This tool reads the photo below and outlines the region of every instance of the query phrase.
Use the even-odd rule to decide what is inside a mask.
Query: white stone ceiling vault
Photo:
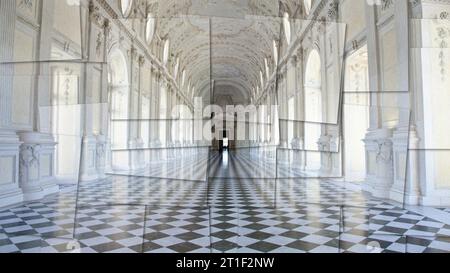
[[[170,39],[170,59],[173,66],[179,58],[179,75],[186,71],[186,85],[189,81],[196,91],[196,95],[204,95],[210,93],[211,80],[213,80],[218,90],[228,90],[228,94],[235,92],[238,99],[249,102],[252,91],[261,86],[260,74],[266,75],[265,70],[265,59],[267,59],[272,72],[275,62],[273,58],[273,41],[279,41],[281,32],[281,16],[286,12],[295,16],[301,8],[298,0],[147,0],[149,13],[156,18],[157,34],[163,40]]]

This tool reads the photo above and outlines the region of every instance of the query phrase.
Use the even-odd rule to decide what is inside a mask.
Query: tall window
[[[144,141],[144,143],[149,143],[150,136],[149,133],[150,127],[150,122],[145,120],[150,119],[150,95],[148,92],[141,97],[142,100],[141,105],[142,103],[141,117],[144,121],[140,122],[141,128],[141,136]]]
[[[288,45],[289,45],[291,41],[291,27],[289,18],[289,14],[286,12],[285,11],[283,18],[283,24],[285,36]]]
[[[268,60],[267,58],[264,59],[265,63],[265,68],[266,78],[269,79],[270,77],[270,72]]]
[[[264,126],[264,120],[265,122],[264,114],[264,110],[265,106],[264,105],[260,105],[259,110],[259,116],[258,120],[259,124],[259,138],[260,142],[264,142],[265,141]]]
[[[167,112],[168,104],[167,106],[168,101],[167,96],[167,92],[166,88],[163,83],[161,87],[160,92],[160,105],[159,110],[160,108],[159,118],[161,119],[159,123],[160,123],[159,128],[159,137],[160,141],[162,144],[166,144],[167,138],[167,131],[166,133],[167,127]]]
[[[152,14],[147,15],[147,19],[145,31],[145,38],[148,44],[150,44],[152,41],[154,36],[155,30],[155,19]]]
[[[344,130],[345,148],[344,152],[345,162],[345,173],[347,181],[363,181],[366,175],[365,148],[363,140],[369,127],[369,99],[365,92],[369,90],[369,79],[367,46],[364,46],[347,57],[345,71],[345,92],[350,93],[346,95],[346,103],[344,106]]]
[[[118,149],[127,147],[128,143],[128,122],[126,122],[129,116],[129,109],[128,105],[129,101],[129,87],[127,63],[123,54],[119,50],[115,50],[109,57],[109,72],[110,108],[110,114],[111,122],[110,127],[111,149]],[[119,169],[126,166],[128,163],[122,153],[113,153],[112,158],[112,166]]]
[[[295,98],[294,96],[289,99],[288,104],[288,145],[290,145],[290,144],[294,138],[294,129],[295,111]]]
[[[167,39],[164,44],[163,53],[163,64],[166,65],[168,61],[169,57],[170,45],[170,41]]]
[[[309,15],[312,7],[312,0],[304,0],[304,4],[305,14],[308,15]]]
[[[321,127],[310,122],[322,122],[322,86],[321,63],[321,59],[318,50],[313,50],[310,54],[307,63],[305,77],[305,147],[318,148],[318,142],[321,136]],[[320,168],[320,153],[309,153],[307,157],[307,165],[311,168]]]
[[[121,11],[123,16],[127,17],[131,12],[133,4],[133,0],[120,0],[120,5]]]
[[[278,47],[276,42],[274,39],[273,44],[273,55],[275,67],[274,69],[276,70],[278,68],[276,68],[278,65]]]

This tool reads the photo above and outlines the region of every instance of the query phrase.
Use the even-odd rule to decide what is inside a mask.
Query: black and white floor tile
[[[210,155],[207,148],[204,148],[199,152],[183,156],[183,149],[175,150],[177,149],[165,149],[157,150],[160,154],[157,158],[165,158],[163,159],[153,160],[144,168],[138,170],[126,171],[115,170],[110,173],[112,175],[119,175],[133,177],[156,178],[189,181],[207,181],[207,171],[208,163],[210,159],[209,156],[213,158],[219,156],[219,154]],[[124,154],[124,156],[129,156],[128,154]],[[163,155],[160,153],[166,153]]]
[[[30,202],[0,211],[0,252],[46,252],[125,253],[199,253],[222,252],[230,253],[249,252],[292,253],[319,252],[334,253],[361,252],[365,253],[390,252],[450,252],[450,220],[445,222],[434,219],[432,215],[426,215],[401,208],[395,204],[372,198],[361,191],[359,185],[324,179],[252,179],[252,175],[266,173],[256,169],[266,168],[253,159],[235,153],[228,158],[228,166],[224,166],[223,157],[213,156],[208,181],[177,180],[132,176],[111,176],[104,180],[92,182],[81,182],[75,187],[64,187],[63,191],[38,202]]]
[[[441,208],[439,209],[445,212],[450,214],[450,208]]]
[[[212,209],[211,226],[212,234],[211,232],[212,248],[214,252],[253,253],[305,253],[309,252],[334,253],[339,253],[340,215],[340,208],[331,206],[305,206],[301,208],[216,208]]]

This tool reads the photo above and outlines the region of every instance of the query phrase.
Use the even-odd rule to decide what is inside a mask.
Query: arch
[[[164,146],[166,146],[168,141],[167,129],[168,127],[166,120],[168,117],[168,109],[169,105],[168,104],[170,100],[170,95],[168,91],[167,87],[165,83],[161,83],[160,85],[159,102],[159,116],[158,118],[162,121],[158,122],[159,138],[159,142]]]
[[[128,16],[131,12],[133,4],[133,0],[120,0],[120,9],[124,17],[128,17]]]
[[[171,40],[167,39],[164,44],[163,51],[163,64],[166,65],[168,61],[169,57],[170,45],[170,41]]]
[[[286,11],[283,16],[283,24],[285,36],[288,45],[289,45],[291,41],[291,27],[289,15]]]
[[[108,77],[109,82],[113,85],[128,85],[128,73],[127,62],[125,56],[125,55],[120,49],[116,48],[114,48],[108,57],[108,62],[109,66]]]
[[[183,69],[181,79],[181,83],[180,87],[184,87],[186,75],[186,71],[187,70]]]
[[[177,79],[179,68],[180,61],[179,56],[176,60],[173,73],[173,76],[175,80]]]
[[[275,70],[278,65],[278,46],[276,41],[274,39],[273,42],[273,54]]]
[[[267,80],[269,80],[271,75],[270,76],[270,71],[268,59],[266,58],[264,59],[265,71]]]
[[[155,33],[156,25],[156,21],[152,14],[150,12],[147,17],[145,32],[145,38],[147,43],[150,44],[152,41]]]
[[[306,16],[307,15],[309,15],[312,7],[312,0],[304,0],[303,5],[304,3],[304,8]]]
[[[129,115],[129,78],[126,58],[124,53],[117,48],[114,48],[108,57],[108,71],[109,97],[110,121],[109,132],[109,136],[111,143],[111,148],[125,148],[128,144],[128,122],[123,122],[120,120],[126,120]],[[111,158],[111,164],[113,168],[118,169],[127,168],[128,162],[124,156],[119,153],[114,154],[113,151]]]
[[[316,88],[316,89],[320,88],[322,84],[321,66],[321,58],[318,50],[316,49],[312,49],[309,54],[306,65],[305,74],[305,87]]]
[[[309,54],[306,64],[304,88],[305,92],[305,121],[308,121],[305,125],[305,138],[304,136],[305,147],[309,147],[316,148],[318,142],[321,136],[321,126],[309,122],[315,122],[319,123],[322,122],[322,90],[321,59],[318,50],[314,49]],[[316,169],[320,168],[321,157],[319,153],[308,153],[306,163],[309,168]]]

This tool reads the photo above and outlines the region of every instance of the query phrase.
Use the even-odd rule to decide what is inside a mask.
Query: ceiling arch
[[[282,24],[281,12],[295,13],[299,8],[300,1],[290,0],[275,1],[271,0],[148,0],[148,5],[154,9],[149,11],[157,16],[157,35],[163,40],[170,40],[170,47],[169,66],[174,68],[179,59],[178,71],[185,71],[185,86],[189,81],[198,94],[205,93],[205,88],[210,88],[212,80],[220,82],[222,86],[231,86],[235,92],[245,92],[245,98],[250,99],[252,90],[257,87],[261,88],[261,71],[266,71],[266,59],[270,71],[274,71],[275,62],[273,54],[273,43],[280,40]],[[264,72],[263,82],[267,77]]]

